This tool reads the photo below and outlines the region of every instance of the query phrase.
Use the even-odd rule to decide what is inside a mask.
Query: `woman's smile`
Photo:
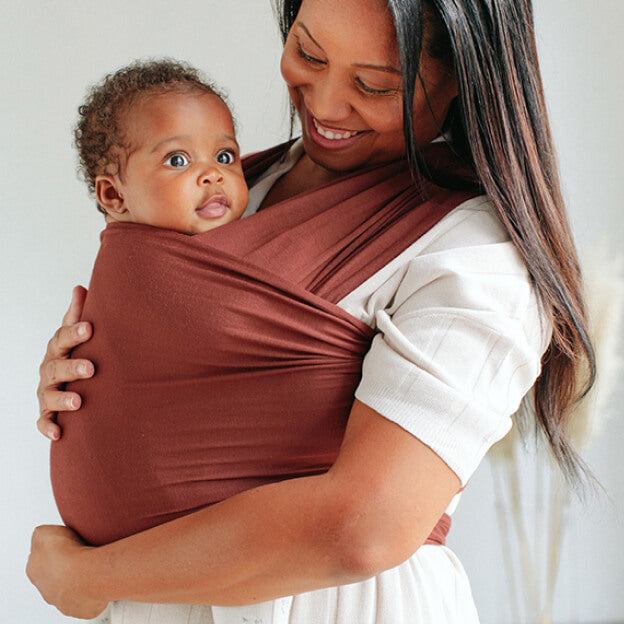
[[[327,150],[343,150],[348,148],[361,139],[368,132],[361,130],[349,130],[332,127],[322,124],[308,111],[305,120],[305,132],[312,141],[320,147]]]
[[[361,130],[351,130],[339,129],[327,126],[325,126],[310,114],[310,117],[314,125],[314,128],[324,137],[331,140],[340,140],[347,139],[361,133]]]

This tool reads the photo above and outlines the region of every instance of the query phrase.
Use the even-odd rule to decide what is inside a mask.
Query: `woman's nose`
[[[352,108],[347,96],[346,91],[340,81],[328,74],[317,80],[309,85],[307,91],[304,95],[306,107],[318,120],[328,122],[345,120],[351,113]]]
[[[223,176],[221,172],[217,167],[212,166],[208,167],[201,172],[198,178],[198,185],[215,184],[219,184],[223,183]]]

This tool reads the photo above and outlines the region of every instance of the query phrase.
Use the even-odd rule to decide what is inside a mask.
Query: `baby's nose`
[[[222,183],[224,178],[218,168],[214,167],[209,167],[200,174],[198,181],[200,185]]]

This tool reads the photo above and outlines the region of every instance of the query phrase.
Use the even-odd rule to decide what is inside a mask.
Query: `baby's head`
[[[221,94],[193,68],[175,61],[161,60],[134,63],[108,76],[99,84],[91,88],[86,101],[79,109],[80,118],[75,130],[75,141],[80,157],[80,167],[91,193],[95,195],[99,210],[106,214],[107,221],[136,222],[192,234],[203,232],[239,218],[245,210],[248,198],[232,116]]]

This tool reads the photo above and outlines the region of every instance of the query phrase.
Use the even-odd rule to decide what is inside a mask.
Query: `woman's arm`
[[[231,605],[246,604],[365,579],[408,558],[423,543],[459,488],[459,479],[435,453],[406,431],[358,401],[353,406],[341,451],[335,464],[326,474],[290,480],[250,490],[208,508],[97,549],[81,545],[71,533],[57,527],[43,527],[36,530],[27,572],[46,600],[67,613],[88,617],[102,609],[107,601],[124,599],[149,602]]]
[[[90,338],[92,331],[91,324],[84,322],[79,322],[87,292],[83,287],[77,286],[73,289],[71,304],[63,319],[62,324],[48,344],[45,356],[40,368],[40,381],[37,391],[40,408],[40,416],[37,422],[39,431],[54,441],[61,437],[61,430],[54,420],[57,412],[62,410],[71,411],[79,409],[81,402],[81,397],[75,393],[62,391],[62,383],[90,377],[94,374],[93,364],[87,360],[69,359],[72,349]]]

